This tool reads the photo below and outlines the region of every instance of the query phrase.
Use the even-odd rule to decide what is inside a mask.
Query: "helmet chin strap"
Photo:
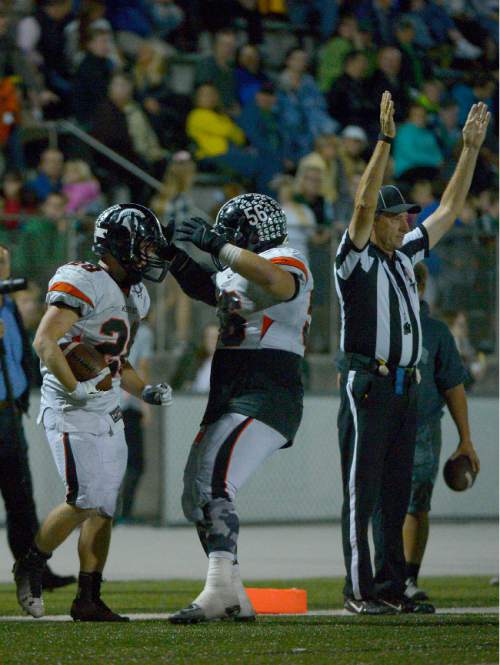
[[[142,274],[131,267],[125,267],[114,257],[110,253],[110,255],[113,260],[125,274],[123,278],[120,278],[116,273],[112,265],[110,266],[103,258],[99,260],[98,265],[106,271],[115,281],[121,288],[127,288],[140,282],[142,279]]]

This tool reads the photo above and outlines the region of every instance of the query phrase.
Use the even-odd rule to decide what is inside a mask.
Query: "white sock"
[[[214,556],[214,552],[209,557],[209,563],[206,581],[204,589],[193,602],[202,608],[207,618],[213,618],[226,616],[226,609],[238,606],[238,595],[232,584],[232,574],[233,562],[232,558]]]
[[[238,616],[243,617],[255,616],[255,612],[249,597],[248,597],[240,576],[239,564],[234,564],[232,567],[232,576],[231,578],[233,587],[236,591],[238,596],[238,600],[240,607],[240,611]]]

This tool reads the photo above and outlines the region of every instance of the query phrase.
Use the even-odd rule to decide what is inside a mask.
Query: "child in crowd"
[[[1,211],[2,213],[1,226],[4,230],[10,231],[18,229],[20,225],[20,221],[19,216],[24,213],[32,213],[36,207],[36,203],[33,196],[25,189],[23,176],[18,172],[12,171],[6,173],[3,178],[1,198]],[[10,214],[14,215],[11,219],[7,218]]]
[[[65,209],[67,213],[84,214],[95,208],[100,202],[101,189],[98,180],[94,177],[88,164],[82,160],[68,160],[65,164],[63,174],[63,186],[62,190],[67,199],[66,207]]]

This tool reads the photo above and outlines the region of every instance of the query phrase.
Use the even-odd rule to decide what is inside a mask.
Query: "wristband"
[[[229,243],[226,243],[222,248],[219,253],[219,260],[224,264],[232,268],[238,259],[241,254],[242,249],[236,246]]]
[[[380,132],[378,136],[378,141],[382,141],[388,143],[390,146],[393,142],[393,137],[390,137]]]

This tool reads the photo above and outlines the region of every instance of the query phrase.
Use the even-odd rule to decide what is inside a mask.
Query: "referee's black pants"
[[[0,410],[0,490],[5,504],[7,535],[9,546],[15,559],[19,558],[27,552],[38,529],[38,523],[33,495],[32,480],[28,460],[28,449],[23,430],[21,415],[9,407]]]
[[[343,487],[342,530],[346,576],[344,596],[367,600],[379,597],[400,598],[404,591],[405,564],[402,537],[402,529],[409,501],[416,432],[416,386],[413,376],[405,376],[400,395],[395,393],[395,381],[392,375],[384,377],[363,369],[349,369],[341,374],[341,402],[338,421]],[[372,517],[376,553],[375,560],[375,577],[372,570],[368,539],[368,526]]]

